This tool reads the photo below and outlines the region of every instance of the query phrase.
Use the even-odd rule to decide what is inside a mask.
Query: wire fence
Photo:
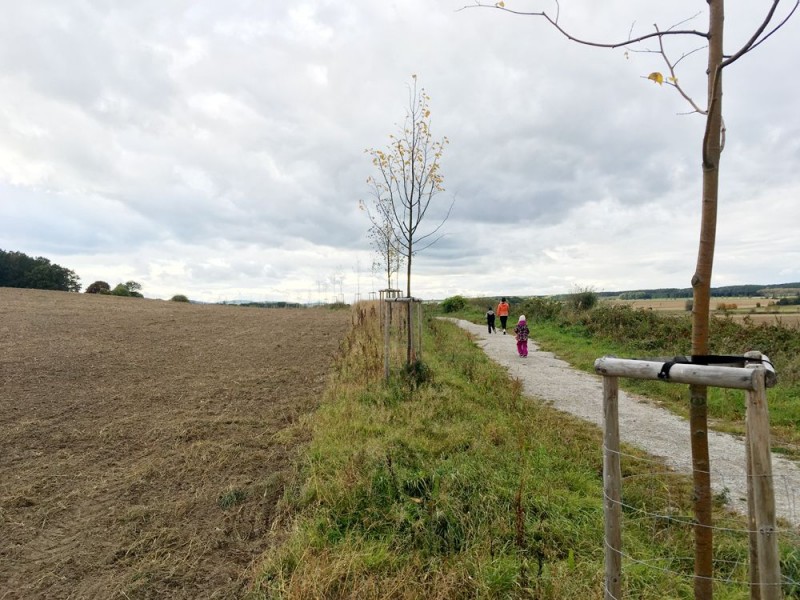
[[[695,579],[692,540],[696,523],[693,514],[691,471],[692,465],[689,459],[681,461],[671,458],[668,466],[664,459],[612,450],[619,456],[622,469],[622,496],[619,501],[606,496],[605,500],[619,505],[622,515],[622,548],[616,552],[605,539],[606,548],[621,557],[624,598],[638,597],[626,584],[626,573],[636,572],[638,580],[646,580],[648,571],[652,576],[669,576],[690,586]],[[762,586],[751,582],[748,548],[753,531],[747,519],[747,496],[734,496],[731,491],[746,489],[748,475],[744,473],[740,457],[716,460],[712,466],[711,474],[715,508],[712,526],[714,545],[712,582],[723,597],[750,598],[751,588]],[[776,534],[780,553],[781,579],[779,585],[784,598],[800,598],[800,491],[794,479],[775,470],[772,474],[776,503],[779,508]],[[654,538],[674,543],[644,545],[635,541],[644,532],[650,532]],[[784,445],[784,449],[800,454],[800,447],[791,447]],[[653,548],[666,548],[664,555],[653,554]],[[606,586],[606,598],[617,598]],[[741,473],[741,477],[731,475]]]

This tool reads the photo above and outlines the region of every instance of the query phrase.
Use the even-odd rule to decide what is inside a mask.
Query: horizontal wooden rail
[[[667,382],[750,390],[756,389],[754,378],[755,367],[761,366],[759,362],[747,367],[736,367],[676,363],[671,366]],[[658,379],[664,363],[660,361],[625,359],[610,357],[603,357],[596,360],[594,364],[596,373],[606,376],[654,380]]]

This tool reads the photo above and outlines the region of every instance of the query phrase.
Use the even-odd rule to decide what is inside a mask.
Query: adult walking
[[[503,297],[498,305],[496,313],[499,318],[501,323],[501,327],[503,331],[503,335],[506,335],[506,331],[507,321],[509,313],[509,305],[507,302],[505,297]]]

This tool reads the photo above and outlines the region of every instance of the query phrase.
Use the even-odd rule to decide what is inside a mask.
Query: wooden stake
[[[604,476],[605,550],[605,600],[619,600],[622,596],[621,559],[622,544],[621,527],[621,480],[619,422],[618,413],[618,378],[607,376],[603,378],[604,400],[604,449],[603,472]]]
[[[759,366],[754,369],[755,389],[747,392],[747,442],[749,446],[752,465],[752,479],[754,507],[757,534],[759,583],[761,588],[760,600],[779,600],[782,596],[779,556],[777,539],[775,502],[770,447],[769,420],[766,393],[764,368]]]
[[[391,311],[392,303],[388,301],[385,304],[384,339],[384,377],[387,382],[389,380],[390,370],[390,333],[392,316]]]
[[[750,600],[761,600],[760,580],[758,564],[758,540],[754,500],[753,496],[754,492],[753,487],[753,467],[750,446],[748,437],[745,444],[746,456],[747,498],[749,538],[749,570],[750,592]],[[746,415],[746,421],[748,412],[747,410]]]

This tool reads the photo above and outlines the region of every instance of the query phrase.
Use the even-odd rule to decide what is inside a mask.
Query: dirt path
[[[522,380],[526,394],[545,400],[555,408],[572,414],[602,427],[602,378],[575,369],[549,352],[541,351],[532,339],[529,343],[529,357],[523,358],[518,357],[513,335],[487,334],[486,327],[457,319],[456,324],[474,335],[479,346],[495,361],[508,368],[510,375]],[[622,440],[666,461],[674,469],[689,473],[691,468],[689,429],[687,421],[655,405],[648,399],[620,391],[619,415]],[[712,484],[717,492],[727,488],[731,506],[746,514],[745,450],[743,441],[731,435],[712,432],[709,437],[709,446],[712,468]],[[800,526],[800,467],[795,463],[774,454],[772,458],[775,486],[777,514],[795,526]]]

